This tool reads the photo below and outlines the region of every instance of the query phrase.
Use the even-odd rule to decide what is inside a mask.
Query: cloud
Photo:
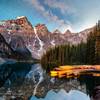
[[[75,31],[78,32],[83,30],[94,26],[98,20],[99,18],[100,20],[100,14],[99,16],[100,12],[100,0],[94,0],[96,1],[92,0],[86,0],[80,1],[82,0],[77,0],[77,2],[76,2],[72,0],[71,1],[74,5],[74,6],[77,10],[77,18],[75,18],[75,23],[73,25]]]
[[[38,0],[24,0],[34,6],[34,8],[35,8],[39,11],[45,12],[45,8],[42,6]]]
[[[39,1],[40,0],[24,0],[26,1],[32,5],[38,12],[39,13],[44,17],[45,17],[48,22],[51,23],[56,23],[57,26],[55,27],[60,29],[60,31],[65,32],[67,28],[68,30],[70,27],[70,30],[72,30],[71,26],[69,24],[71,23],[69,21],[65,22],[64,20],[59,18],[59,17],[54,14],[53,14],[51,10],[47,10]],[[60,3],[59,6],[60,8]],[[63,5],[63,4],[62,3],[62,5]]]
[[[64,2],[56,0],[44,0],[44,3],[50,7],[50,8],[54,8],[55,10],[55,8],[60,10],[62,14],[71,13],[75,13],[75,7],[74,9],[71,5],[67,4]]]

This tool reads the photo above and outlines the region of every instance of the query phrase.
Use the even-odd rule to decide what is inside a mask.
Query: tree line
[[[100,54],[99,57],[98,56],[97,54],[96,56],[96,34],[100,32],[100,30],[98,30],[98,26],[99,22],[94,28],[93,32],[90,32],[89,37],[88,35],[87,43],[85,43],[81,42],[80,44],[76,45],[65,44],[63,45],[59,45],[49,49],[42,57],[41,59],[41,63],[44,69],[46,69],[48,71],[54,68],[55,67],[62,65],[89,65],[100,64],[100,61],[96,59],[98,58],[97,57],[100,58]],[[100,53],[100,51],[98,52]]]

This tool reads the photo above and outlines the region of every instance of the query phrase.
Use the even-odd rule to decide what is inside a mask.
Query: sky
[[[49,31],[55,31],[53,30],[58,29],[62,32],[64,32],[68,29],[69,29],[73,32],[78,32],[90,27],[94,26],[96,23],[100,18],[100,0],[0,0],[0,20],[14,19],[18,16],[26,16],[28,19],[32,24],[34,26],[39,23],[44,24],[48,27]]]

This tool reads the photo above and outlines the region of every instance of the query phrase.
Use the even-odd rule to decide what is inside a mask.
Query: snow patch
[[[51,42],[51,45],[55,46],[55,41],[53,39]]]
[[[7,29],[9,35],[10,35],[12,30]]]
[[[5,26],[5,21],[0,21],[0,25]]]
[[[25,18],[25,16],[19,16],[15,19]]]
[[[44,47],[43,49],[44,44],[42,40],[40,39],[37,33],[37,30],[35,26],[34,29],[35,36],[39,42],[40,46],[40,49],[38,51],[38,56],[41,55],[42,55],[43,51]]]

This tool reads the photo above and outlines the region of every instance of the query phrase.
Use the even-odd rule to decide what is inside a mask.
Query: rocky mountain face
[[[93,28],[87,29],[79,33],[73,33],[69,31],[71,30],[67,30],[65,33],[61,33],[57,28],[54,32],[50,32],[46,26],[45,24],[37,24],[37,25],[33,27],[26,17],[24,16],[20,16],[22,17],[17,17],[16,19],[12,20],[0,21],[0,31],[1,35],[5,38],[5,40],[10,46],[14,51],[18,51],[22,52],[25,51],[25,52],[30,51],[33,57],[39,59],[41,58],[41,56],[48,48],[62,44],[67,44],[67,43],[76,45],[82,42],[86,42],[88,36],[91,30],[92,32],[93,30]],[[31,54],[29,52],[27,53]]]
[[[9,43],[7,43],[4,37],[0,34],[0,57],[5,58],[11,58],[16,59],[20,60],[18,59],[26,60],[28,57],[28,59],[31,58],[31,54],[29,50],[27,49],[25,45],[21,44],[23,43],[22,38],[18,37],[19,38],[13,38],[12,36],[12,41]]]
[[[5,41],[4,37],[0,34],[0,57],[5,57],[10,58],[8,57],[13,56],[14,53],[12,49],[9,44]]]

